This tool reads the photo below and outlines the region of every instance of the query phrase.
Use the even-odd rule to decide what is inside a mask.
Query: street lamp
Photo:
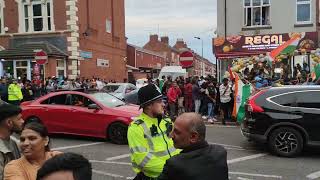
[[[201,40],[202,44],[202,52],[201,59],[203,62],[203,39],[199,37],[193,37],[196,39]],[[201,64],[200,68],[201,66],[201,75],[203,75],[203,68]],[[201,63],[202,63],[202,62],[201,61]]]

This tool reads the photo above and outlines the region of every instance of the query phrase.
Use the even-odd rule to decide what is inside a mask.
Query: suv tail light
[[[250,113],[251,112],[257,113],[264,112],[263,108],[256,104],[255,100],[262,94],[267,90],[263,90],[261,91],[249,98],[248,103],[247,109]]]

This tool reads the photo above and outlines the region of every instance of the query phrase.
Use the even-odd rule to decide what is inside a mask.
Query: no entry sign
[[[186,51],[180,54],[180,65],[184,68],[188,68],[192,66],[194,61],[194,57],[193,53],[189,51]]]
[[[35,57],[36,63],[40,65],[43,65],[47,63],[48,58],[47,54],[43,51],[38,51],[40,52],[36,52]]]

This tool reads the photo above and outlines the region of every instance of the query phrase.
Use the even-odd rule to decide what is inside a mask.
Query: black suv
[[[277,155],[287,157],[293,157],[301,153],[303,149],[306,145],[320,145],[320,86],[286,86],[284,87],[273,88],[262,90],[250,97],[245,107],[246,109],[246,114],[245,119],[241,127],[242,134],[250,140],[267,143],[272,152]]]

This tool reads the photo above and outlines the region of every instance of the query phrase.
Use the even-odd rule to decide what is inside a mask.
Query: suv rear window
[[[283,106],[299,107],[304,108],[319,108],[320,110],[320,91],[304,91],[302,92],[295,92],[287,94],[281,95],[277,97],[270,99],[274,102]]]

